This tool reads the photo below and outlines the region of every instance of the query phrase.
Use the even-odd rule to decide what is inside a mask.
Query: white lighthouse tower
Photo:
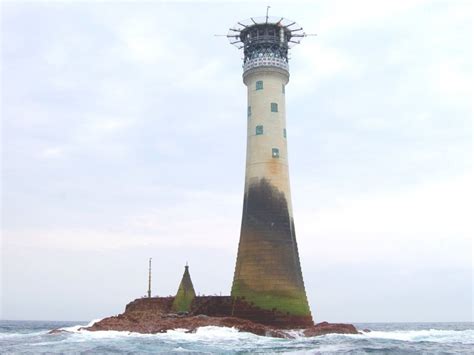
[[[244,51],[243,80],[247,88],[247,146],[244,203],[240,240],[232,290],[232,296],[246,301],[264,310],[271,310],[290,316],[302,325],[312,324],[312,319],[305,291],[296,241],[291,200],[288,158],[285,97],[286,87],[289,81],[288,51],[292,44],[299,43],[298,38],[305,37],[302,28],[292,21],[282,18],[251,18],[237,23],[227,35],[231,43]]]

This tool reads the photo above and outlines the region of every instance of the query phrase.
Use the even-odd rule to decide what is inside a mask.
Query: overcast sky
[[[2,319],[87,320],[120,313],[128,302],[146,293],[148,257],[153,257],[153,294],[175,294],[187,260],[196,291],[202,294],[229,294],[239,239],[244,182],[246,131],[246,89],[242,82],[241,53],[222,36],[236,21],[265,14],[265,1],[217,3],[2,2],[2,105]],[[271,2],[270,14],[295,20],[309,33],[316,33],[291,50],[290,81],[286,91],[290,173],[297,237],[308,298],[316,321],[472,321],[473,248],[472,239],[472,22],[470,1],[329,1]]]

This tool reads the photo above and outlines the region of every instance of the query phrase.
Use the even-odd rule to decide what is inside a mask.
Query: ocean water
[[[319,354],[345,353],[352,354],[459,354],[474,353],[474,323],[376,323],[356,324],[358,329],[371,329],[372,331],[357,335],[330,335],[308,338],[298,336],[298,332],[294,331],[295,339],[281,339],[264,337],[238,331],[232,328],[212,327],[200,327],[196,333],[187,333],[183,330],[176,330],[161,334],[148,335],[126,332],[107,331],[91,332],[78,329],[90,322],[13,321],[0,321],[0,353],[9,353],[155,353],[176,354],[188,352],[203,354],[217,353],[222,354],[270,353]],[[68,331],[67,333],[47,334],[50,329],[61,328]]]

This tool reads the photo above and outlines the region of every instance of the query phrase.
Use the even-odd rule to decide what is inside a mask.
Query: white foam
[[[98,322],[103,319],[96,319],[91,321],[86,325],[78,325],[67,327],[59,328],[59,330],[61,330],[71,332],[80,332],[80,328],[86,327],[90,327],[97,322]]]
[[[156,341],[176,347],[175,352],[198,352],[200,351],[182,348],[182,344],[187,344],[192,347],[193,345],[206,347],[209,346],[213,347],[217,346],[225,352],[237,349],[246,350],[250,351],[256,347],[265,347],[270,348],[283,339],[278,339],[258,336],[251,333],[240,332],[234,328],[208,326],[197,328],[195,332],[191,333],[186,329],[178,329],[170,330],[166,333],[144,334],[125,331],[96,331],[78,330],[77,327],[68,327],[71,329],[70,336],[60,342],[67,343],[74,343],[78,344],[99,341],[118,342],[129,339],[146,338],[153,342]]]
[[[294,340],[291,340],[259,336],[252,333],[240,332],[235,328],[212,326],[208,326],[197,328],[195,332],[190,332],[186,329],[179,329],[169,330],[165,333],[149,334],[144,334],[126,331],[88,331],[80,328],[91,326],[100,319],[91,321],[87,326],[78,325],[59,329],[67,331],[76,335],[78,341],[85,341],[88,339],[108,339],[128,337],[155,337],[167,341],[182,341],[210,343],[218,342],[226,343],[229,345],[247,343],[269,345],[273,342],[287,341],[304,343],[312,339],[305,337],[300,330],[289,330],[285,332]],[[441,343],[451,343],[474,344],[474,329],[460,331],[450,330],[428,329],[430,330],[406,330],[362,332],[362,334],[355,335],[347,334],[328,334],[323,337],[340,337],[340,336],[357,338],[388,339],[411,342],[421,342],[425,341]]]
[[[412,342],[418,342],[425,341],[443,343],[451,343],[474,344],[474,330],[471,329],[459,331],[453,330],[448,330],[430,329],[428,330],[409,330],[405,331],[401,330],[397,331],[378,331],[364,332],[361,336],[370,338],[389,339]]]
[[[87,339],[108,339],[121,338],[129,336],[153,336],[153,334],[145,334],[137,333],[126,331],[117,331],[113,330],[101,331],[90,331],[82,328],[90,327],[103,319],[94,319],[86,325],[77,325],[68,327],[58,328],[61,330],[74,334],[76,341],[87,341]]]
[[[39,331],[41,332],[25,333],[0,333],[0,339],[17,338],[26,337],[39,336],[44,334],[44,331]]]
[[[178,329],[169,330],[165,333],[148,334],[126,331],[105,330],[103,331],[89,331],[81,328],[90,326],[99,320],[92,320],[87,326],[79,325],[61,328],[60,329],[68,332],[74,334],[77,340],[84,339],[108,339],[130,337],[154,337],[169,341],[197,341],[201,342],[230,341],[250,341],[255,342],[258,338],[269,339],[267,338],[258,336],[252,333],[240,332],[235,328],[213,326],[199,327],[194,332],[190,332],[186,329],[176,328]]]
[[[171,338],[182,340],[198,340],[206,342],[209,341],[224,340],[222,341],[237,340],[250,340],[254,338],[259,338],[258,336],[251,333],[239,332],[236,328],[212,326],[198,327],[195,332],[190,333],[185,329],[180,329],[170,330],[165,333],[167,335]]]
[[[300,329],[295,329],[293,330],[283,330],[282,332],[287,335],[288,335],[289,338],[296,338],[294,339],[301,338],[306,338],[304,335],[304,330]]]

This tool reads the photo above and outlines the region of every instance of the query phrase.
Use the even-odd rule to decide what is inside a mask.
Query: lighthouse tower
[[[239,22],[231,29],[227,36],[232,44],[243,50],[244,55],[243,72],[243,81],[247,88],[247,144],[245,186],[240,240],[231,294],[234,299],[242,300],[261,309],[288,316],[295,320],[299,319],[302,326],[313,325],[304,285],[297,246],[291,201],[287,140],[290,135],[286,127],[285,91],[289,80],[288,51],[293,44],[299,43],[298,38],[306,36],[301,27],[294,22],[283,18],[272,18],[267,16]]]

